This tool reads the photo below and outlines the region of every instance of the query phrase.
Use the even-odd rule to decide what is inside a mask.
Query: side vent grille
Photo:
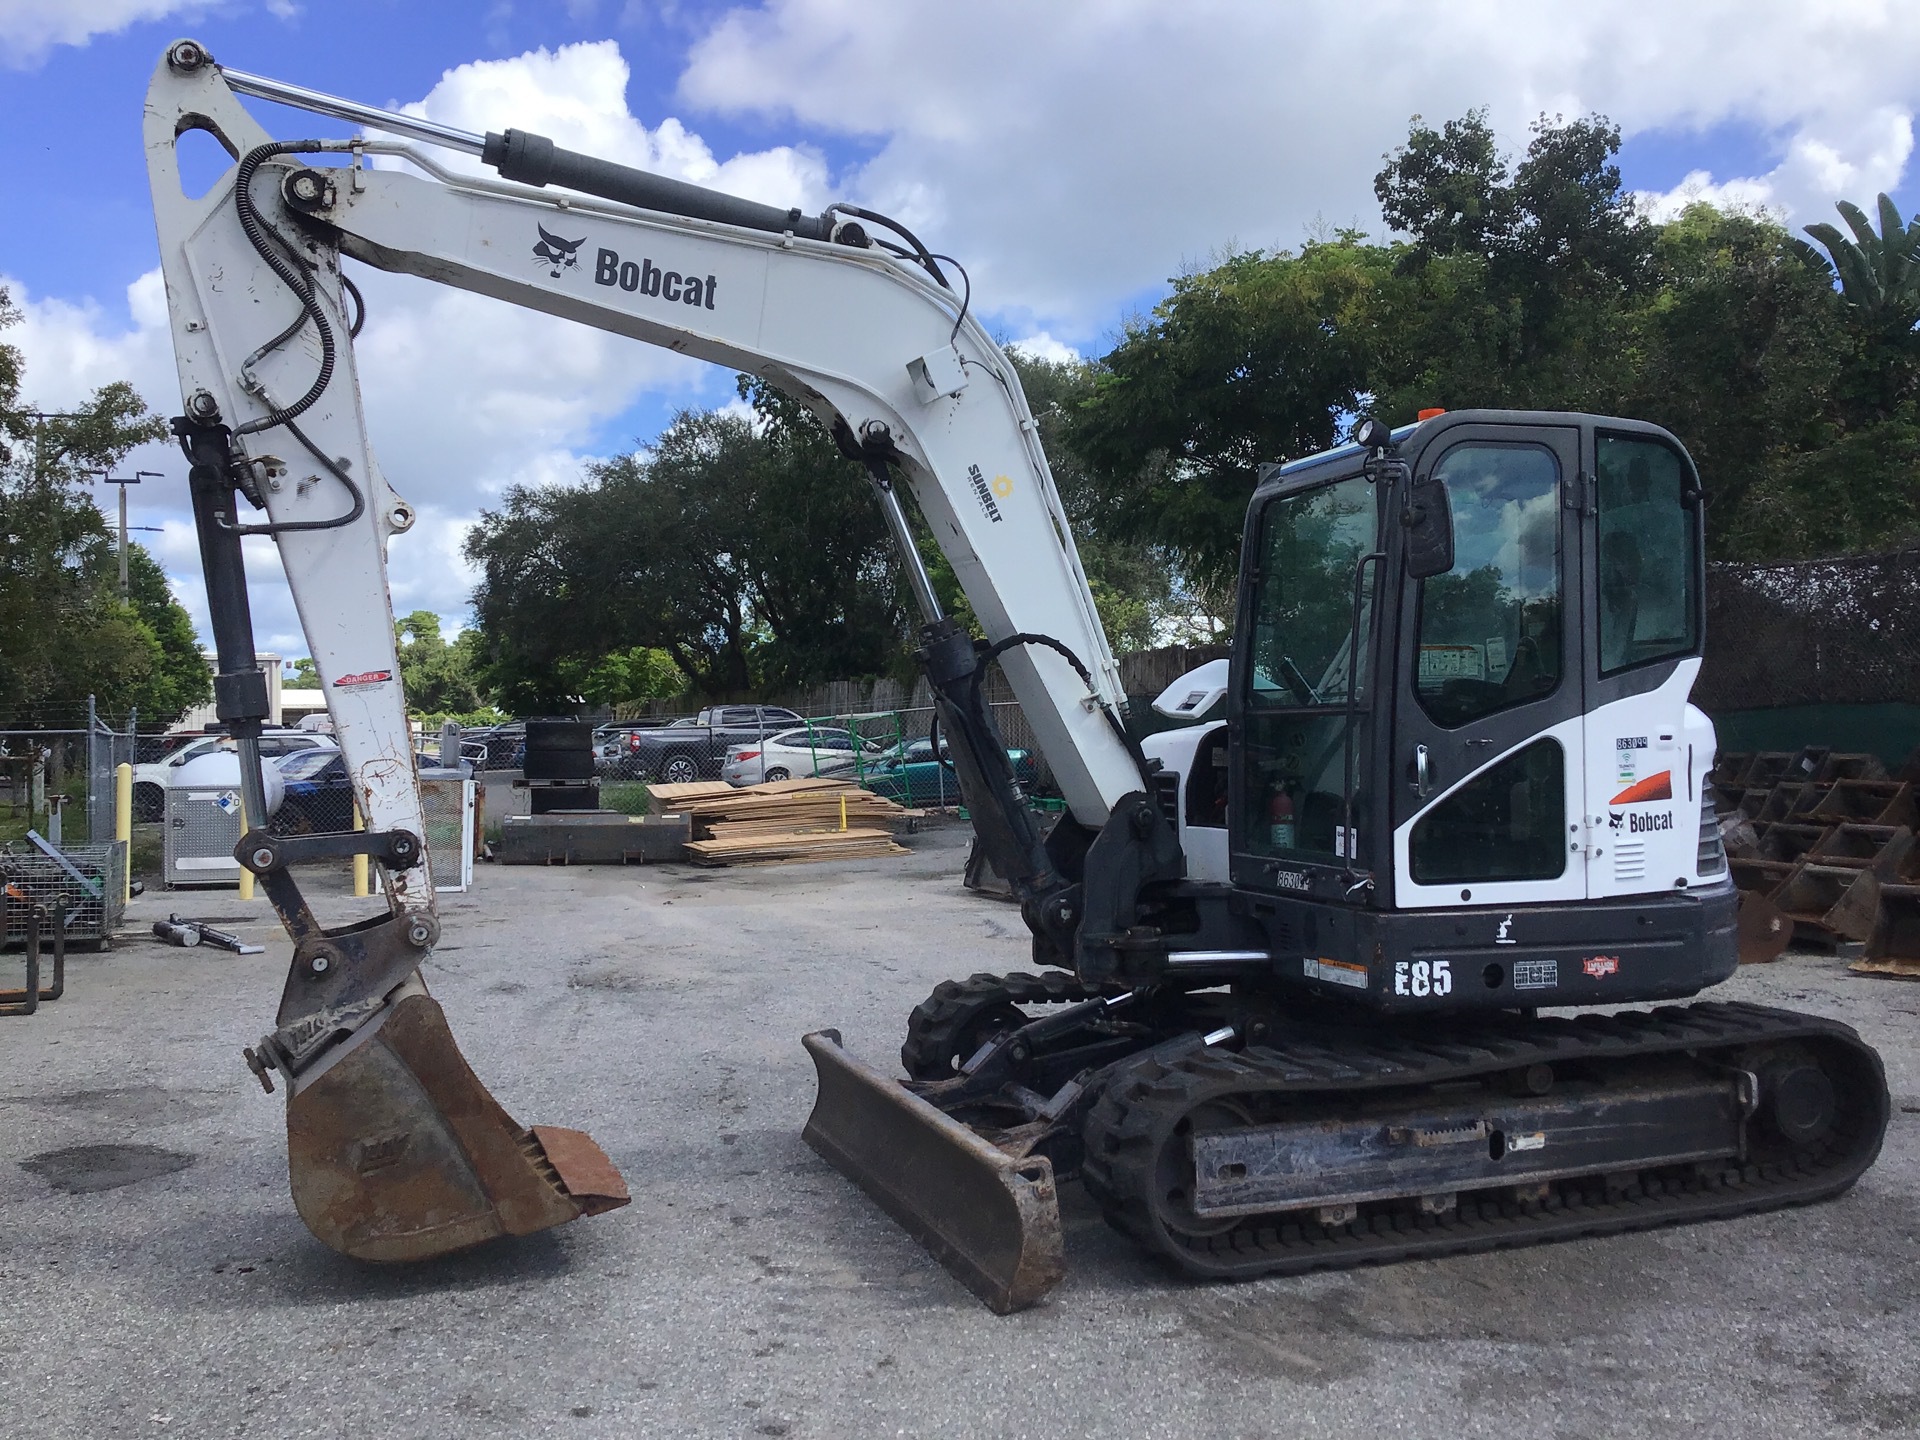
[[[1163,771],[1154,773],[1150,778],[1153,799],[1164,816],[1177,830],[1179,825],[1179,792],[1180,776],[1178,772]]]
[[[1726,871],[1727,863],[1712,786],[1703,786],[1696,872],[1699,876],[1717,875]]]
[[[1635,842],[1616,842],[1614,849],[1614,877],[1616,882],[1640,881],[1645,879],[1646,871],[1645,841]]]

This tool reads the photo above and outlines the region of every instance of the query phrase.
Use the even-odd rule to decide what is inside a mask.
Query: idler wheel
[[[1824,1137],[1832,1128],[1837,1114],[1837,1096],[1832,1080],[1812,1059],[1796,1055],[1776,1060],[1762,1072],[1762,1111],[1771,1127],[1783,1138],[1794,1145],[1808,1145]]]

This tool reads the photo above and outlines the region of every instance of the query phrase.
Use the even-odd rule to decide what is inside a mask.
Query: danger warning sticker
[[[375,671],[352,673],[340,676],[331,683],[337,688],[356,687],[390,681],[393,677],[390,670]]]

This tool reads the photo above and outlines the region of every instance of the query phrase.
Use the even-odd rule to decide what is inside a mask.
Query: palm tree
[[[1804,228],[1829,251],[1846,300],[1875,320],[1891,321],[1901,330],[1911,330],[1920,318],[1920,214],[1909,224],[1904,223],[1892,200],[1884,193],[1877,196],[1881,231],[1877,235],[1864,212],[1850,202],[1840,201],[1836,207],[1856,237],[1848,241],[1835,226],[1821,222]]]

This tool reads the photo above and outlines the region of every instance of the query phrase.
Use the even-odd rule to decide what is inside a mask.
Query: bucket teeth
[[[1063,1241],[1052,1164],[1043,1156],[1010,1157],[892,1079],[846,1054],[835,1031],[821,1031],[803,1037],[818,1072],[818,1099],[803,1135],[809,1146],[855,1183],[996,1313],[1007,1314],[1042,1300],[1064,1274]]]
[[[481,1083],[456,1046],[440,1005],[417,988],[390,1005],[299,1082],[287,1112],[291,1188],[297,1210],[317,1238],[344,1254],[372,1261],[416,1261],[457,1251],[506,1235],[527,1234],[628,1203],[628,1191],[617,1170],[591,1139],[579,1130],[518,1126]]]

